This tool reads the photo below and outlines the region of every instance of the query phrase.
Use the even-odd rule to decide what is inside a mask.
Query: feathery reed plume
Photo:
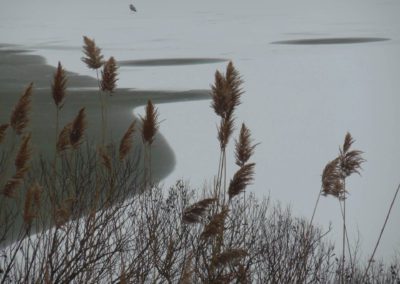
[[[252,145],[251,134],[250,130],[248,129],[244,123],[242,123],[241,130],[240,129],[239,139],[235,141],[235,152],[236,164],[241,167],[245,165],[253,154],[254,154],[254,150],[257,145]]]
[[[85,108],[81,108],[78,114],[72,123],[71,131],[69,136],[70,140],[70,143],[73,148],[76,149],[78,148],[82,141],[83,135],[86,128],[86,121]]]
[[[33,85],[33,83],[30,83],[28,87],[25,89],[24,93],[20,98],[16,105],[15,106],[11,115],[10,122],[11,126],[18,135],[22,134],[22,133],[26,127],[29,121],[28,114],[31,108],[31,100]]]
[[[234,175],[231,181],[230,180],[229,190],[228,188],[229,199],[231,199],[245,190],[246,186],[250,184],[253,179],[255,163],[250,163],[242,166]]]
[[[9,125],[10,124],[1,124],[0,127],[0,144],[2,143],[4,139],[6,134],[6,130],[8,129]]]
[[[70,144],[70,135],[72,128],[72,123],[67,123],[69,124],[66,124],[60,133],[58,137],[56,148],[58,153],[62,152],[69,148]]]
[[[121,161],[124,160],[132,148],[133,144],[133,135],[135,128],[136,120],[134,120],[130,125],[124,135],[120,142],[119,149],[119,158]]]
[[[226,81],[223,75],[217,70],[215,74],[215,81],[214,85],[211,86],[211,95],[213,100],[212,105],[211,105],[217,115],[223,118],[225,117],[225,114],[227,107],[228,102],[225,94],[226,82]]]
[[[220,234],[224,231],[224,228],[225,220],[228,215],[229,210],[227,208],[223,208],[221,212],[214,215],[208,224],[206,224],[200,237],[204,239],[207,239]]]
[[[20,186],[22,182],[22,178],[20,174],[16,173],[13,177],[8,180],[3,189],[2,192],[3,195],[8,198],[14,198],[16,195],[16,189]]]
[[[335,197],[340,198],[345,195],[344,194],[345,188],[342,180],[342,176],[339,165],[339,158],[335,158],[335,159],[327,163],[323,171],[322,176],[322,194],[326,196],[331,195]]]
[[[240,98],[243,93],[242,88],[241,90],[241,85],[243,82],[238,72],[233,65],[232,61],[230,61],[227,67],[226,72],[226,82],[229,94],[229,112],[232,113],[237,106],[241,104]]]
[[[142,125],[142,136],[143,142],[147,143],[150,145],[153,143],[155,134],[158,130],[159,126],[158,120],[157,122],[158,116],[158,112],[151,101],[149,99],[146,108],[146,113],[144,117],[141,117]]]
[[[234,67],[232,62],[229,62],[227,67],[225,77],[218,71],[216,71],[215,76],[215,82],[211,89],[211,94],[213,101],[212,106],[216,114],[222,118],[226,118],[232,115],[236,107],[241,104],[240,98],[243,93],[241,89],[241,84],[243,83],[238,72]]]
[[[101,163],[110,173],[112,170],[112,165],[111,158],[106,149],[102,146],[100,146],[98,152],[101,159]]]
[[[361,164],[366,161],[360,155],[364,153],[363,152],[358,150],[354,150],[350,151],[350,148],[354,142],[354,140],[351,135],[350,133],[347,133],[345,137],[344,143],[342,149],[340,149],[339,159],[340,161],[340,166],[342,173],[344,179],[354,173],[360,174],[361,166]]]
[[[58,66],[56,71],[54,75],[53,82],[51,87],[52,91],[52,96],[55,104],[58,109],[60,109],[63,107],[65,96],[66,98],[66,89],[67,79],[65,70],[62,66],[60,62],[58,62]]]
[[[27,189],[25,196],[25,201],[24,205],[23,218],[25,225],[30,226],[34,218],[36,218],[38,209],[40,206],[40,198],[41,190],[40,186],[36,183]]]
[[[99,69],[103,64],[103,57],[101,54],[101,49],[97,47],[94,40],[88,38],[88,37],[84,36],[83,39],[84,40],[83,51],[86,57],[82,57],[81,60],[91,69]]]
[[[208,208],[211,204],[217,200],[216,198],[206,198],[202,200],[193,204],[185,209],[183,213],[183,222],[186,223],[196,223],[200,222],[200,220],[205,214]]]
[[[247,256],[248,254],[246,250],[245,249],[235,248],[231,248],[217,255],[216,256],[213,260],[214,264],[217,266],[224,266],[230,263],[234,262]]]
[[[23,137],[21,144],[16,157],[15,160],[15,164],[16,170],[17,172],[21,171],[25,171],[26,168],[27,170],[27,164],[29,161],[31,156],[32,150],[30,144],[31,138],[31,134],[29,133]]]
[[[55,210],[54,220],[57,227],[61,227],[63,225],[69,220],[72,213],[72,208],[74,204],[77,201],[73,198],[66,198],[66,199],[62,201],[61,205]]]
[[[102,78],[101,83],[101,87],[102,91],[106,91],[110,93],[114,93],[113,92],[116,87],[117,75],[117,70],[118,68],[115,60],[114,57],[110,57],[108,61],[106,61],[101,72]]]

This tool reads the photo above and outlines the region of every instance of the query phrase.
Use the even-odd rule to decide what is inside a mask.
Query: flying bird
[[[137,12],[137,11],[133,4],[129,4],[131,5],[129,7],[131,11],[136,12]]]

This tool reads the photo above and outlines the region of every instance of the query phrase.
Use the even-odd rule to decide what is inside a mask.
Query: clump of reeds
[[[361,164],[366,161],[361,156],[363,152],[358,150],[349,150],[354,142],[354,140],[349,132],[345,137],[343,145],[339,150],[339,155],[333,160],[327,163],[322,174],[322,188],[321,193],[324,195],[331,195],[338,198],[341,207],[341,211],[343,219],[343,236],[342,249],[341,280],[344,283],[345,252],[347,231],[346,226],[346,178],[355,173],[360,174]],[[315,208],[313,215],[314,217]]]
[[[33,91],[33,83],[30,83],[28,87],[27,87],[17,103],[14,108],[11,115],[10,122],[11,127],[13,128],[16,134],[21,135],[26,127],[29,121],[29,119],[28,115],[31,108],[31,99]]]

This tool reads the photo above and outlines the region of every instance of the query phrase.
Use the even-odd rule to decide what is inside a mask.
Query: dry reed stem
[[[103,57],[101,54],[101,49],[97,47],[94,40],[88,38],[88,37],[84,36],[83,39],[84,40],[83,51],[86,57],[82,57],[81,60],[91,69],[99,69],[103,64]]]
[[[107,91],[105,92],[113,93],[115,88],[116,88],[117,74],[117,70],[118,68],[115,60],[114,57],[110,57],[108,61],[106,61],[101,72],[102,78],[101,83],[101,87],[102,91]]]
[[[23,214],[23,218],[25,225],[30,226],[33,220],[33,219],[37,217],[38,208],[40,207],[40,203],[41,187],[36,183],[27,189],[25,196],[24,209]]]
[[[31,141],[31,134],[29,133],[23,137],[21,144],[16,157],[15,160],[15,164],[16,170],[17,172],[27,168],[27,165],[31,157],[32,151],[30,143]]]
[[[216,201],[218,200],[215,198],[206,198],[202,200],[193,204],[185,209],[183,213],[183,222],[186,223],[196,223],[200,222],[200,220],[205,214],[210,205]]]
[[[71,146],[75,149],[77,149],[82,142],[85,129],[86,129],[86,121],[85,108],[81,108],[78,114],[72,123],[72,126],[71,131],[69,135],[70,141]]]
[[[0,144],[2,143],[6,135],[6,130],[8,129],[9,125],[10,124],[1,124],[0,127]]]
[[[33,83],[30,83],[28,87],[25,90],[23,95],[22,95],[17,103],[14,108],[12,112],[10,120],[10,124],[11,126],[18,135],[22,134],[22,133],[26,127],[29,121],[29,119],[28,114],[31,108],[31,100],[33,87]]]
[[[193,271],[192,266],[193,254],[194,253],[190,252],[185,262],[184,261],[184,265],[179,284],[190,284],[192,283],[192,279]]]
[[[200,237],[204,239],[207,239],[223,233],[224,229],[225,220],[228,215],[229,210],[227,208],[223,208],[221,212],[214,215],[208,224],[206,224]]]
[[[244,123],[242,123],[241,129],[240,131],[239,138],[235,143],[235,152],[236,164],[241,167],[245,165],[254,153],[255,147],[258,145],[252,145],[251,134],[250,130],[248,129]]]
[[[58,66],[56,71],[54,75],[53,82],[51,87],[52,91],[52,96],[55,104],[58,109],[62,109],[66,95],[66,89],[67,79],[65,70],[62,66],[60,62],[58,62]]]
[[[57,146],[57,152],[60,153],[68,149],[70,145],[70,135],[72,128],[72,123],[67,123],[69,124],[66,124],[60,133],[58,137],[57,143],[56,148]]]
[[[233,249],[228,249],[225,251],[219,254],[215,257],[213,261],[216,266],[224,266],[230,263],[233,263],[247,256],[248,254],[246,250],[245,249],[237,248],[231,248]]]
[[[253,179],[254,175],[254,171],[255,163],[248,163],[250,164],[246,164],[239,169],[234,175],[231,181],[230,180],[229,190],[228,188],[229,199],[230,199],[244,191],[246,187],[250,184]]]
[[[149,99],[146,108],[146,113],[144,117],[141,117],[142,125],[142,138],[144,143],[148,143],[150,145],[153,143],[155,134],[158,130],[159,126],[158,120],[157,122],[158,116],[158,112],[151,101]]]
[[[133,146],[133,134],[135,130],[136,119],[130,125],[124,135],[120,142],[119,149],[119,158],[121,161],[124,160],[131,150]]]

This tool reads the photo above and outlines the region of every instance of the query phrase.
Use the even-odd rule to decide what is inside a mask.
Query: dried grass
[[[208,239],[217,235],[221,235],[224,230],[224,226],[226,217],[228,216],[229,211],[227,208],[223,208],[221,212],[214,215],[208,224],[206,224],[201,235],[201,238],[206,239]]]
[[[70,147],[70,135],[72,128],[72,123],[67,123],[69,124],[66,124],[60,133],[58,137],[56,148],[57,148],[57,152],[60,153],[66,150]]]
[[[248,254],[246,250],[245,249],[237,248],[231,248],[217,255],[214,259],[214,264],[218,266],[224,266],[230,263],[236,262],[237,261],[247,256]]]
[[[31,134],[29,133],[23,137],[22,141],[15,159],[15,163],[16,171],[25,171],[27,167],[27,165],[31,157],[32,152],[31,145]]]

